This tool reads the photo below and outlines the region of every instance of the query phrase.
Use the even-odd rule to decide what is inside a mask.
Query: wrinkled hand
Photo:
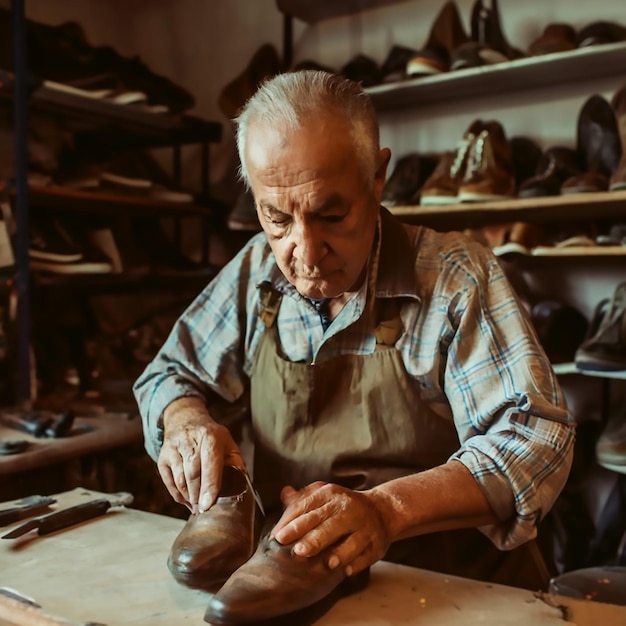
[[[211,419],[205,407],[189,405],[169,414],[164,427],[164,438],[157,465],[162,480],[175,501],[188,507],[193,514],[207,510],[217,498],[221,483],[223,467],[227,464],[245,468],[240,452],[228,429]]]
[[[296,543],[293,549],[297,555],[314,556],[329,547],[328,567],[332,569],[343,566],[348,576],[359,572],[383,557],[391,542],[381,506],[374,493],[353,491],[335,484],[315,482],[298,491],[289,486],[282,489],[281,498],[286,509],[270,535],[283,544]]]

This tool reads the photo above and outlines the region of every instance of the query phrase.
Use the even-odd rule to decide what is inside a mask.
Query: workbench
[[[140,624],[154,626],[201,625],[210,596],[206,592],[185,588],[173,579],[165,565],[170,546],[184,524],[183,520],[135,509],[131,507],[114,507],[101,517],[43,536],[32,535],[10,540],[0,538],[0,586],[11,588],[36,600],[46,614],[62,617],[76,624],[95,622],[109,626]],[[315,623],[319,626],[395,626],[400,624],[426,626],[552,626],[565,624],[615,626],[626,623],[626,608],[535,593],[516,588],[473,581],[380,561],[372,567],[370,584],[364,590],[340,600]],[[53,510],[101,497],[102,493],[78,488],[57,495]],[[36,622],[7,621],[0,602],[0,625],[13,624],[28,626]],[[16,523],[5,527],[2,533],[15,527]]]
[[[51,438],[34,436],[0,424],[0,440],[24,440],[28,443],[25,451],[15,454],[0,456],[0,501],[20,498],[35,493],[47,495],[80,487],[107,492],[127,490],[135,495],[134,507],[180,517],[185,514],[185,508],[173,502],[162,483],[154,463],[144,450],[141,420],[136,413],[125,411],[102,412],[80,415],[75,418],[70,431],[66,436]]]

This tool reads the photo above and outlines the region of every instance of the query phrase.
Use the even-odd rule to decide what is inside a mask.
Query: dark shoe
[[[382,203],[386,206],[395,206],[405,204],[412,204],[418,200],[421,187],[434,170],[438,160],[435,156],[412,153],[399,158],[391,175],[384,185],[382,197]]]
[[[206,512],[190,516],[183,529],[175,540],[170,551],[167,564],[170,571],[178,582],[189,587],[210,590],[221,584],[239,567],[248,560],[254,552],[260,529],[260,517],[252,488],[244,472],[235,467],[225,466],[222,479],[222,485],[217,500]]]
[[[522,183],[536,174],[538,166],[542,156],[542,151],[538,144],[531,138],[524,136],[516,136],[508,140],[512,151],[516,182],[516,189],[520,187]]]
[[[465,30],[456,5],[452,0],[448,0],[441,9],[433,23],[426,42],[420,51],[407,63],[407,74],[411,76],[425,75],[444,72],[450,68],[451,59],[454,52],[459,46],[471,40]]]
[[[562,23],[553,23],[546,26],[542,34],[531,43],[529,47],[529,55],[534,56],[574,50],[577,46],[576,39],[576,31],[570,24]]]
[[[531,310],[531,319],[543,347],[552,364],[573,362],[576,351],[584,340],[588,329],[588,322],[581,312],[575,308],[562,302],[554,300],[542,300],[534,305]]]
[[[380,69],[375,61],[371,58],[360,53],[340,69],[340,74],[349,79],[360,84],[364,87],[368,87],[376,85],[381,82],[381,74]]]
[[[380,76],[383,83],[389,83],[403,81],[407,76],[407,62],[416,55],[417,51],[411,48],[402,46],[394,45],[389,52],[380,69]]]
[[[594,94],[585,101],[579,113],[577,124],[577,149],[584,159],[587,171],[597,172],[606,176],[610,177],[617,168],[621,157],[621,147],[616,118],[611,104],[601,95]]]
[[[609,180],[607,176],[597,171],[587,171],[576,175],[564,181],[561,186],[561,194],[580,193],[589,193],[607,191],[609,184]]]
[[[598,45],[614,43],[626,40],[626,27],[614,22],[606,21],[596,21],[586,26],[579,31],[577,37],[577,47],[580,48],[594,45]]]
[[[576,352],[575,361],[577,368],[586,371],[626,371],[626,282],[617,285],[610,303],[600,322],[596,331],[591,337],[585,340]]]
[[[562,184],[568,179],[581,173],[584,168],[578,153],[570,148],[559,146],[553,146],[543,153],[537,164],[535,174],[521,183],[518,188],[518,197],[525,198],[560,195]]]
[[[450,65],[450,70],[453,71],[488,65],[492,65],[508,61],[509,59],[499,52],[477,42],[472,41],[463,44],[456,48],[452,55]]]
[[[204,618],[209,623],[219,625],[259,622],[293,614],[298,611],[315,605],[330,597],[334,600],[367,585],[369,569],[352,578],[346,578],[342,567],[331,571],[326,564],[328,550],[313,557],[298,557],[292,553],[292,545],[283,546],[275,540],[269,540],[269,534],[260,541],[255,554],[232,575],[211,599]],[[303,624],[302,620],[290,619],[289,624]]]
[[[611,104],[616,120],[621,146],[621,157],[619,162],[609,181],[609,190],[619,190],[626,189],[626,84],[613,94]]]
[[[281,62],[274,46],[270,44],[264,44],[257,50],[248,64],[239,74],[222,89],[218,99],[219,109],[229,120],[235,117],[246,102],[256,91],[258,87],[264,80],[272,77],[281,71]]]
[[[626,413],[623,409],[612,414],[608,419],[605,426],[596,441],[595,447],[596,459],[599,465],[607,469],[621,473],[626,474]]]
[[[515,175],[512,151],[500,123],[492,120],[486,123],[474,141],[468,157],[465,175],[459,188],[458,199],[462,202],[491,201],[515,197]]]
[[[473,144],[484,125],[483,120],[477,119],[472,122],[466,131],[462,139],[457,145],[456,150],[447,152],[442,155],[435,169],[431,175],[424,183],[421,190],[420,205],[438,205],[453,204],[459,202],[458,195],[459,186],[464,177],[468,160]]]
[[[502,29],[497,0],[491,0],[489,7],[485,5],[484,0],[476,0],[472,9],[471,18],[471,39],[501,53],[506,57],[511,60],[523,57],[524,55],[521,51],[515,48],[509,43],[504,34]]]

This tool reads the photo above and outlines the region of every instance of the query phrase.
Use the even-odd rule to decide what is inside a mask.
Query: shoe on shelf
[[[602,96],[598,94],[594,94],[585,101],[579,113],[577,123],[577,149],[584,161],[585,171],[599,174],[608,179],[617,169],[620,162],[622,150],[615,113],[610,103]]]
[[[448,71],[454,51],[460,46],[471,41],[470,36],[466,33],[455,1],[450,0],[444,4],[436,17],[431,27],[428,38],[422,47],[413,57],[408,60],[406,70],[408,76],[418,76],[436,74]]]
[[[616,288],[604,312],[604,300],[598,305],[591,326],[597,326],[594,334],[583,342],[576,352],[575,361],[577,368],[584,371],[607,372],[626,371],[626,282],[622,282]]]
[[[615,22],[607,21],[597,21],[587,25],[579,30],[576,39],[577,47],[581,48],[589,46],[615,43],[626,40],[626,27]]]
[[[576,351],[584,340],[588,330],[588,321],[578,309],[561,301],[546,299],[538,302],[531,308],[531,320],[546,354],[552,364],[565,363],[571,363],[574,359]]]
[[[31,216],[29,232],[29,255],[31,262],[70,263],[82,260],[83,254],[80,247],[61,226],[57,220],[46,215]]]
[[[576,31],[573,26],[567,23],[550,23],[544,29],[540,36],[535,39],[530,45],[528,51],[529,55],[534,56],[570,51],[576,49],[577,45],[576,38]]]
[[[384,185],[382,196],[382,204],[391,207],[400,205],[417,204],[421,188],[426,180],[433,172],[439,160],[437,156],[415,153],[410,153],[401,157],[397,162],[391,175]]]
[[[512,151],[507,139],[503,128],[499,122],[492,120],[485,124],[471,145],[463,178],[459,187],[458,198],[460,202],[481,202],[508,199],[515,197],[515,175]]]
[[[459,186],[465,174],[468,160],[473,144],[484,125],[483,120],[478,119],[473,121],[465,132],[463,137],[457,144],[455,151],[447,151],[441,156],[435,169],[423,184],[420,194],[420,204],[425,206],[454,204],[459,202],[458,195]]]
[[[383,83],[388,83],[399,82],[407,78],[407,62],[417,54],[417,50],[403,46],[393,45],[386,58],[380,68],[380,78]]]
[[[510,60],[521,58],[525,55],[522,52],[510,44],[503,33],[497,0],[489,0],[489,3],[484,0],[476,0],[473,6],[471,14],[471,37],[473,40],[499,52]]]
[[[542,150],[536,141],[526,136],[519,135],[513,137],[508,141],[512,152],[516,183],[516,189],[519,189],[522,183],[535,175],[539,163],[542,155]]]
[[[581,173],[584,168],[579,153],[572,149],[564,146],[552,146],[543,152],[537,164],[534,175],[522,182],[518,187],[518,197],[527,198],[560,195],[563,182]]]
[[[358,54],[341,68],[340,73],[344,77],[361,84],[365,88],[379,84],[381,81],[381,72],[379,67],[375,60],[363,54]]]
[[[611,106],[614,112],[617,124],[618,133],[621,146],[621,156],[618,164],[611,176],[609,183],[609,187],[610,191],[626,189],[626,83],[622,87],[615,92],[611,100]]]
[[[474,41],[470,41],[460,45],[453,51],[450,62],[450,70],[453,71],[488,65],[493,65],[505,62],[509,60],[507,57],[498,51],[483,44]]]
[[[217,499],[213,505],[205,512],[190,516],[171,547],[167,563],[170,572],[178,582],[188,587],[211,590],[226,581],[232,573],[249,559],[255,550],[261,527],[261,515],[256,503],[252,485],[244,470],[228,465],[223,468],[222,483]]]
[[[609,417],[596,442],[595,446],[596,460],[599,465],[607,469],[621,473],[626,474],[626,411],[623,409],[614,413]]]

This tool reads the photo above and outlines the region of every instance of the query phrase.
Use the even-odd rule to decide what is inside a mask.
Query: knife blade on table
[[[36,531],[38,535],[45,535],[69,527],[105,514],[109,508],[117,506],[125,506],[131,504],[133,500],[133,495],[124,491],[111,498],[101,498],[93,500],[34,518],[21,525],[2,536],[2,539],[13,539],[21,536],[31,531]]]
[[[56,503],[56,499],[48,496],[35,495],[24,498],[6,509],[0,509],[0,528],[35,514],[41,513],[52,504]]]

